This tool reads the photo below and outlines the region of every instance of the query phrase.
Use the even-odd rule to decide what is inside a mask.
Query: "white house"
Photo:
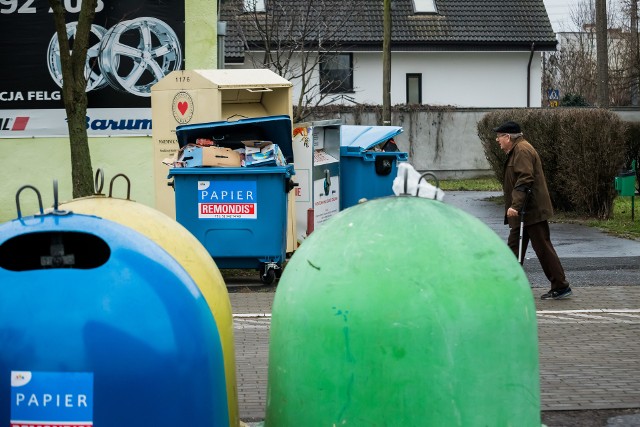
[[[541,107],[542,55],[544,51],[555,51],[557,41],[542,0],[499,1],[453,0],[392,0],[391,5],[391,104],[414,104],[445,105],[463,108]],[[309,0],[305,2],[294,0],[222,0],[219,19],[228,23],[225,41],[225,68],[255,68],[263,66],[273,69],[294,83],[294,102],[301,94],[314,97],[317,102],[322,95],[322,103],[336,103],[383,104],[383,1],[377,0]],[[304,90],[300,76],[304,60],[311,60],[313,68]]]

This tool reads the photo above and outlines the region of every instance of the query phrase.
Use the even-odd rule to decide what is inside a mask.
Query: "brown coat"
[[[505,224],[509,224],[510,228],[519,227],[521,216],[506,218],[506,210],[510,207],[516,210],[520,213],[527,193],[522,189],[528,187],[533,190],[526,204],[524,223],[528,225],[547,220],[553,216],[553,210],[540,158],[537,152],[530,143],[521,136],[514,141],[514,145],[507,158],[505,169],[503,185],[505,208]]]

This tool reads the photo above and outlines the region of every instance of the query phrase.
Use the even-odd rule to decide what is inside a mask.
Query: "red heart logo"
[[[184,115],[188,108],[188,103],[185,101],[181,101],[183,102],[178,102],[177,107],[181,114]]]

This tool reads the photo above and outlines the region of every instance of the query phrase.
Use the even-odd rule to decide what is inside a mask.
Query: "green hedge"
[[[486,114],[478,124],[478,135],[482,142],[486,156],[498,180],[502,182],[506,157],[495,140],[496,134],[491,130],[506,120],[513,120],[520,124],[525,137],[537,150],[541,158],[553,204],[557,210],[569,211],[605,219],[612,215],[613,200],[616,196],[614,180],[619,171],[626,168],[629,157],[632,134],[627,123],[623,122],[616,114],[604,109],[570,108],[558,108],[556,109],[527,109],[499,110]]]

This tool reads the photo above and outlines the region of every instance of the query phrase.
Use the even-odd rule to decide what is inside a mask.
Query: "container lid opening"
[[[95,235],[79,232],[40,232],[20,235],[9,239],[0,246],[0,267],[12,271],[24,271],[45,269],[62,268],[91,269],[99,267],[107,262],[111,252],[109,247],[105,241]]]

